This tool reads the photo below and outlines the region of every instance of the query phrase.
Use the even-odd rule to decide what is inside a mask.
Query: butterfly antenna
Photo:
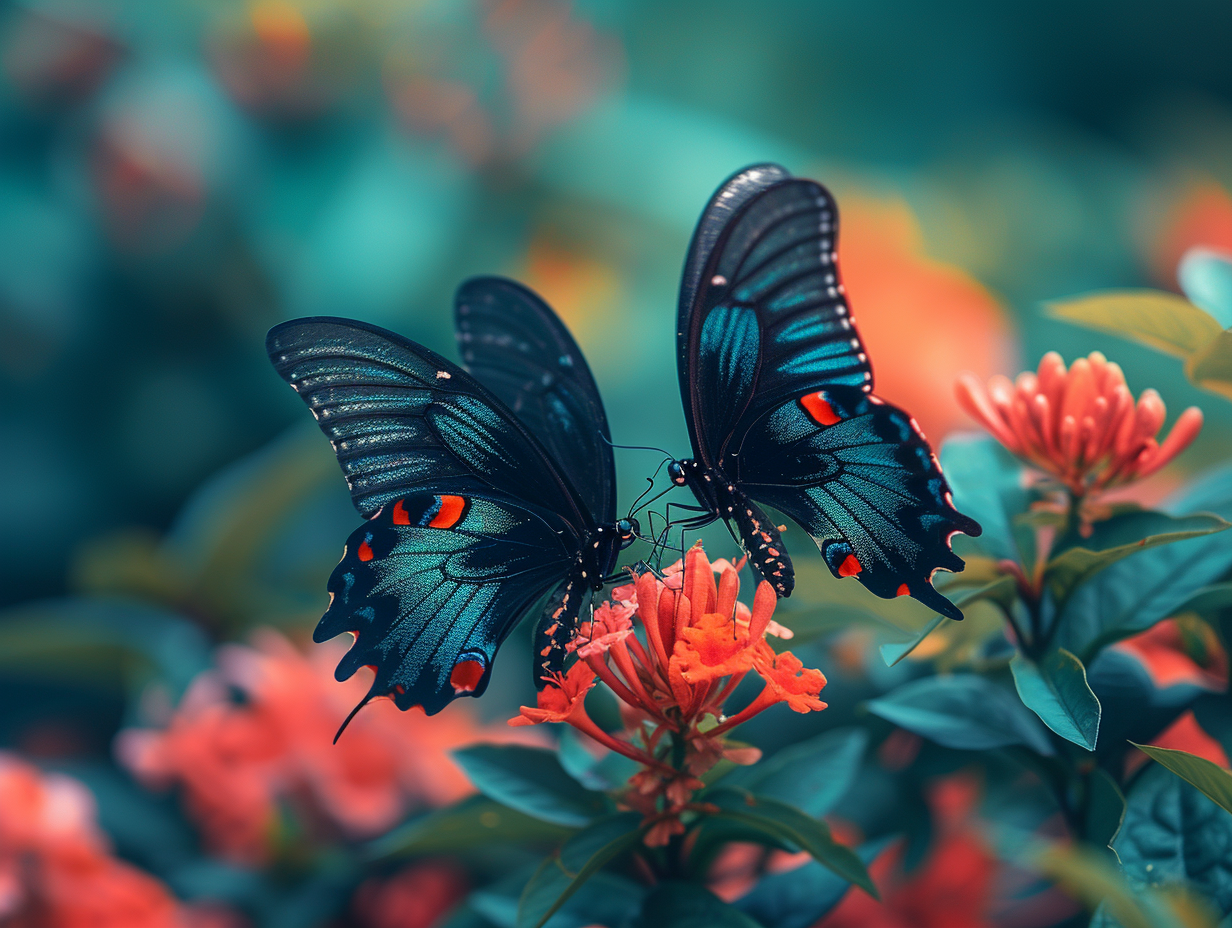
[[[653,474],[647,478],[648,482],[648,488],[639,495],[631,506],[629,512],[630,518],[638,512],[639,505],[646,495],[653,491],[656,478],[666,461],[663,461]]]
[[[374,696],[373,692],[369,692],[351,711],[341,725],[334,737],[333,742],[336,745],[345,730],[361,709],[365,707]]]
[[[640,450],[657,452],[663,455],[666,460],[675,460],[674,455],[664,449],[653,446],[638,446],[618,444],[614,443],[608,438],[600,433],[600,439],[613,448],[624,450]]]

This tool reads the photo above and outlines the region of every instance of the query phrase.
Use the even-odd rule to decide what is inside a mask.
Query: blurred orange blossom
[[[337,747],[332,740],[342,718],[367,692],[367,685],[359,676],[340,684],[332,676],[345,642],[315,647],[307,657],[280,634],[268,629],[255,633],[252,646],[226,645],[218,651],[218,669],[196,679],[165,730],[131,729],[120,733],[116,747],[120,760],[146,784],[155,787],[181,786],[188,808],[214,851],[237,862],[262,862],[274,851],[279,803],[294,806],[304,828],[319,839],[372,837],[389,829],[414,809],[448,804],[474,791],[449,754],[453,749],[480,740],[523,740],[502,727],[492,731],[479,725],[463,706],[452,707],[447,724],[430,721],[419,711],[400,712],[389,699],[377,699],[354,718]]]

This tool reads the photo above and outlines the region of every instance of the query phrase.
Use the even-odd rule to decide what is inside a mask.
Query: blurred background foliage
[[[451,293],[471,273],[507,273],[538,289],[569,323],[596,372],[617,442],[688,448],[676,392],[673,326],[680,265],[696,216],[716,184],[742,164],[772,159],[832,187],[843,211],[839,255],[854,311],[875,365],[879,392],[913,410],[932,440],[972,427],[952,395],[956,373],[1013,373],[1054,349],[1068,360],[1098,348],[1123,366],[1133,392],[1155,386],[1174,414],[1196,402],[1209,423],[1191,452],[1140,489],[1139,502],[1159,501],[1191,472],[1232,454],[1232,406],[1186,382],[1179,359],[1048,316],[1043,302],[1101,288],[1176,288],[1178,259],[1193,244],[1232,251],[1232,5],[1207,0],[1059,3],[772,2],[605,0],[97,0],[8,0],[0,8],[0,604],[10,607],[0,634],[0,744],[43,762],[67,765],[95,790],[121,851],[139,860],[142,840],[123,831],[125,786],[109,763],[114,733],[125,723],[163,719],[218,645],[272,624],[301,639],[324,608],[324,581],[356,519],[329,449],[265,359],[264,332],[277,321],[314,312],[366,318],[452,355]],[[856,619],[914,629],[925,617],[905,601],[870,612],[861,588],[836,587],[796,534],[791,549],[826,612],[800,597],[782,606],[804,640],[819,640]],[[872,637],[848,636],[831,650],[827,673],[861,672],[827,691],[826,726],[850,723],[857,703],[903,681],[906,671],[863,659]],[[525,693],[524,642],[514,636],[480,713],[502,719]],[[964,661],[997,622],[989,606],[930,646],[941,663]],[[659,461],[653,453],[619,451],[622,500],[632,500]],[[768,750],[817,730],[786,716],[756,736]]]

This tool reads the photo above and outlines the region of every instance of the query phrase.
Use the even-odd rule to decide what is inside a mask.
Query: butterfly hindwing
[[[616,518],[616,493],[614,461],[607,420],[596,383],[578,345],[552,309],[532,291],[514,281],[497,277],[475,277],[463,283],[455,296],[455,328],[461,355],[468,370],[511,409],[534,435],[540,438],[600,524]]]
[[[952,533],[979,534],[979,525],[953,508],[948,485],[923,435],[907,413],[855,387],[835,387],[782,404],[750,430],[737,463],[741,487],[751,496],[785,513],[810,533],[835,576],[854,576],[880,597],[910,595],[954,619],[962,614],[930,585],[933,570],[961,571],[964,563],[948,547]]]
[[[346,680],[365,664],[376,670],[369,696],[389,695],[402,710],[417,705],[432,715],[463,692],[479,696],[486,688],[496,650],[522,615],[553,588],[575,560],[568,528],[558,517],[505,498],[420,492],[398,498],[350,535],[343,558],[329,579],[330,605],[313,636],[321,642],[344,632],[354,632],[357,640],[336,668],[337,679]]]

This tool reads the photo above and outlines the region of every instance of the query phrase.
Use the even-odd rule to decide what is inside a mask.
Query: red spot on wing
[[[399,695],[403,695],[406,691],[405,687],[401,684],[395,684],[394,691]]]
[[[374,555],[373,551],[368,541],[364,540],[359,546],[357,550],[357,555],[360,561],[367,562],[373,559]]]
[[[454,687],[455,695],[474,691],[482,679],[486,668],[482,663],[472,660],[465,660],[455,665],[451,673],[450,684]]]
[[[799,401],[801,405],[811,418],[820,425],[827,426],[840,422],[842,417],[837,414],[826,398],[824,390],[801,397]]]
[[[466,502],[464,497],[451,495],[441,495],[440,500],[440,508],[429,524],[429,527],[445,529],[451,528],[457,524],[462,515]]]
[[[392,520],[394,525],[409,525],[411,524],[409,515],[404,507],[404,500],[400,499],[395,502],[392,514]]]
[[[854,554],[849,554],[840,565],[838,571],[840,577],[850,577],[859,574],[862,570],[862,566]]]
[[[908,586],[905,582],[898,587],[896,594],[897,596],[901,596],[910,595],[910,591]]]

